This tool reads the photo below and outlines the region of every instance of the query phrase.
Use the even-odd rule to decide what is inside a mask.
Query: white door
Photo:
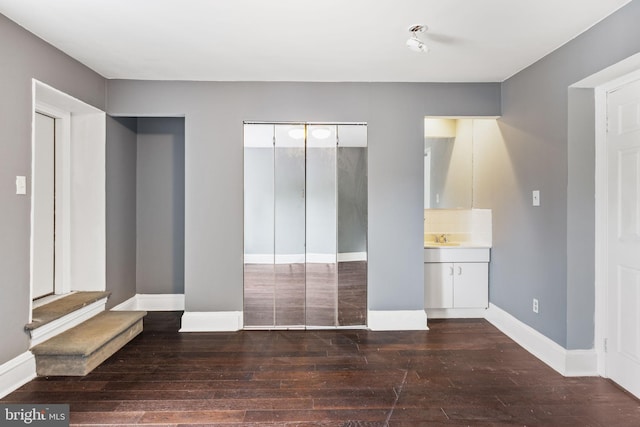
[[[607,269],[607,318],[608,325],[607,336],[606,372],[607,376],[640,398],[640,80],[639,80],[607,93],[608,111],[607,154],[608,182]]]
[[[54,245],[55,173],[54,161],[55,157],[55,119],[36,112],[35,117],[35,139],[33,173],[33,193],[32,198],[34,218],[33,227],[33,257],[32,298],[34,299],[54,293]]]

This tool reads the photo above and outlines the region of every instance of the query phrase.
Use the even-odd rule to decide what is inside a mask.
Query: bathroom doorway
[[[290,329],[352,327],[365,327],[367,319],[367,124],[305,123],[245,123],[244,130],[244,326],[250,329]]]

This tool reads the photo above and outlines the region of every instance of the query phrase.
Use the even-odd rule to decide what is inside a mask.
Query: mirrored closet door
[[[244,321],[245,328],[299,328],[359,326],[366,325],[367,299],[367,146],[366,124],[286,124],[246,123],[244,129]]]

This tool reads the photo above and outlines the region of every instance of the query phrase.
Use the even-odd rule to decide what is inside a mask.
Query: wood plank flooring
[[[564,378],[525,351],[484,320],[430,320],[430,331],[376,332],[361,330],[302,331],[244,331],[233,333],[178,333],[180,312],[151,312],[145,319],[144,332],[87,376],[82,378],[60,377],[38,378],[2,399],[2,403],[70,403],[72,425],[132,425],[136,424],[242,426],[442,426],[460,425],[481,426],[640,426],[640,402],[608,380],[600,378]]]

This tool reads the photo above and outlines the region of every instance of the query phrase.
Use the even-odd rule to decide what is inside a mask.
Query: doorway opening
[[[105,291],[105,113],[98,109],[33,79],[31,204],[30,297],[32,309],[73,291]]]

